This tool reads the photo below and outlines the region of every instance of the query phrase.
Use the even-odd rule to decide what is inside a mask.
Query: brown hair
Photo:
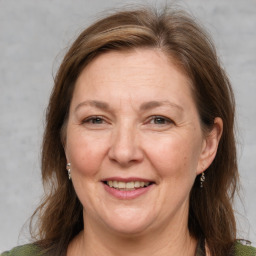
[[[230,83],[217,58],[214,46],[208,36],[195,20],[183,11],[173,10],[166,8],[160,12],[146,7],[133,10],[126,10],[120,11],[100,20],[82,32],[70,48],[63,60],[55,79],[55,83],[48,105],[42,151],[42,177],[45,188],[45,197],[33,216],[38,218],[37,229],[34,237],[39,245],[56,255],[64,253],[71,239],[83,229],[82,206],[78,199],[66,172],[66,159],[62,141],[63,133],[65,137],[65,123],[67,119],[72,95],[77,78],[86,65],[96,56],[108,51],[121,51],[143,47],[160,49],[185,72],[192,82],[192,88],[204,131],[210,130],[216,117],[220,117],[224,124],[222,137],[220,141],[217,154],[212,164],[205,172],[206,178],[204,188],[200,190],[199,177],[197,177],[191,191],[189,215],[189,228],[191,235],[198,239],[201,237],[205,238],[212,256],[218,256],[227,255],[236,237],[236,227],[232,204],[237,185],[238,179],[234,130],[234,98]]]

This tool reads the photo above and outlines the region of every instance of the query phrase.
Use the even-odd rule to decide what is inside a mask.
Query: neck
[[[161,229],[141,234],[127,235],[111,232],[105,232],[96,224],[91,221],[85,221],[85,225],[86,229],[79,234],[69,245],[67,256],[81,256],[88,255],[93,256],[100,255],[119,256],[120,254],[124,256],[142,256],[146,255],[157,256],[167,256],[172,255],[179,256],[183,255],[194,256],[195,254],[197,242],[194,238],[190,236],[187,226],[178,224],[174,225],[170,229],[169,225],[164,225]]]

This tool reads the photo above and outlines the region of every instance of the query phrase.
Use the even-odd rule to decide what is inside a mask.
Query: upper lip
[[[126,177],[128,178],[120,177],[110,177],[106,178],[102,180],[103,182],[108,181],[114,181],[127,182],[138,181],[143,182],[147,182],[154,183],[154,181],[152,180],[147,179],[138,177]]]

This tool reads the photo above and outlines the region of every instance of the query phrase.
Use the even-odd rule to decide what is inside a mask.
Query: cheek
[[[147,147],[147,154],[151,160],[151,164],[154,165],[155,169],[158,170],[160,176],[165,177],[180,178],[186,176],[190,176],[190,174],[194,178],[198,161],[198,156],[199,156],[197,143],[191,139],[189,140],[184,137],[177,136],[179,137],[174,137],[169,138],[165,138],[161,140],[158,140],[158,143],[154,143],[154,146]]]
[[[87,175],[89,176],[95,174],[99,168],[105,155],[106,149],[107,148],[103,146],[107,144],[100,138],[95,137],[91,136],[83,135],[73,132],[67,138],[66,151],[67,157],[70,162],[72,166],[72,171],[77,173],[80,175]]]

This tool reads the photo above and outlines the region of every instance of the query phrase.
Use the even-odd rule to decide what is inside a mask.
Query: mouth
[[[149,186],[154,184],[154,182],[146,181],[139,181],[139,180],[124,182],[126,181],[110,180],[106,180],[108,181],[103,181],[104,184],[111,188],[113,188],[120,191],[132,191],[137,190],[143,188],[149,187]]]
[[[154,181],[142,178],[134,177],[125,178],[121,177],[110,177],[103,180],[102,179],[102,183],[104,186],[105,191],[112,196],[120,200],[129,200],[134,199],[140,197],[145,194],[148,194],[153,188],[156,183]]]

